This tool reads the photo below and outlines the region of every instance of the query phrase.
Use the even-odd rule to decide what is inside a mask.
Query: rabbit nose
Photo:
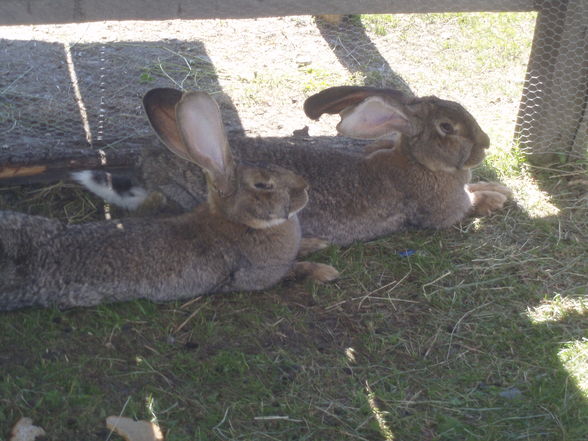
[[[488,135],[484,132],[480,132],[480,133],[477,140],[479,146],[485,149],[488,149],[490,145],[490,139]]]

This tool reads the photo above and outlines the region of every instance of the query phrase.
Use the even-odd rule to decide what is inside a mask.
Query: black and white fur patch
[[[104,171],[90,170],[75,172],[70,173],[72,178],[90,191],[103,199],[107,202],[112,204],[132,211],[137,209],[144,201],[147,196],[147,192],[144,188],[134,185],[129,177],[116,176]]]

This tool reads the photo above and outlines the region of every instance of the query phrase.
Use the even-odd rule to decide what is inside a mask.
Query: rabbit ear
[[[379,96],[374,96],[366,99],[359,104],[353,107],[344,109],[341,113],[341,121],[337,126],[338,132],[346,136],[363,139],[375,139],[395,133],[399,133],[410,135],[413,130],[410,120],[403,111],[402,106],[392,101]]]
[[[184,143],[176,121],[176,106],[180,101],[182,97],[182,92],[178,90],[169,88],[157,88],[147,92],[143,99],[143,105],[149,120],[152,127],[166,147],[185,160],[192,161],[188,149]]]
[[[340,134],[357,138],[374,139],[393,133],[411,134],[413,128],[407,115],[406,106],[412,99],[398,90],[355,86],[342,86],[326,89],[310,97],[305,101],[304,108],[305,112],[310,118],[317,119],[324,113],[334,114],[339,113],[342,119],[337,128]]]
[[[316,120],[324,113],[334,114],[341,113],[344,109],[358,104],[369,97],[376,96],[388,97],[396,100],[401,103],[410,98],[400,91],[392,89],[385,89],[372,87],[352,86],[340,86],[328,88],[308,98],[304,104],[304,111],[309,118]]]
[[[215,186],[224,194],[230,194],[232,187],[232,177],[234,169],[234,163],[222,122],[220,110],[217,104],[207,93],[197,91],[184,94],[176,107],[176,115],[178,128],[190,159],[208,172]]]

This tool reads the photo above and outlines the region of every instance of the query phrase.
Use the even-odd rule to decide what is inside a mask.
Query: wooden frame
[[[534,0],[359,0],[26,0],[0,0],[0,25],[31,24],[48,24],[113,20],[152,20],[175,19],[245,18],[298,15],[389,13],[462,12],[487,11],[528,11],[536,9]]]

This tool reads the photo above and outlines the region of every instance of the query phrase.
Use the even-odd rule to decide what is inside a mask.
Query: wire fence
[[[102,23],[14,28],[20,31],[11,39],[8,30],[0,34],[0,150],[23,149],[50,154],[51,146],[72,145],[101,147],[121,145],[127,139],[140,138],[152,134],[141,107],[141,96],[152,87],[170,87],[205,90],[213,94],[221,104],[227,130],[255,135],[287,135],[309,123],[302,111],[302,102],[308,95],[331,85],[358,84],[395,88],[419,95],[434,94],[464,103],[498,142],[504,144],[520,141],[523,147],[541,143],[541,152],[585,160],[586,148],[577,148],[582,136],[581,117],[586,111],[587,77],[587,47],[576,33],[588,24],[584,12],[572,14],[560,10],[564,2],[552,2],[552,8],[544,8],[537,21],[550,26],[548,32],[536,33],[531,59],[527,68],[536,15],[522,12],[524,19],[509,19],[517,14],[507,15],[505,32],[494,27],[491,16],[432,14],[421,17],[410,15],[337,16],[317,18],[307,16],[245,20],[195,20],[187,21]],[[313,128],[317,134],[334,133],[334,123],[329,120]]]

